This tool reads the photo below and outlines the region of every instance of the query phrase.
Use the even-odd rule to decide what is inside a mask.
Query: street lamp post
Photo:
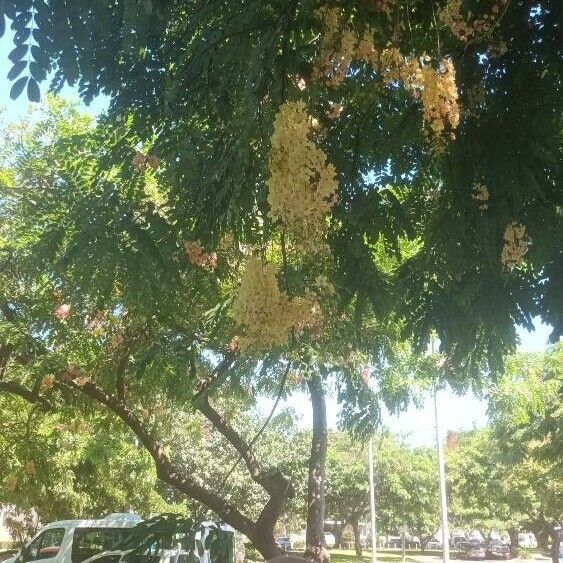
[[[436,385],[434,388],[434,408],[437,450],[438,458],[439,482],[441,517],[442,543],[442,551],[443,563],[449,563],[449,533],[446,488],[444,451],[441,433],[438,407],[437,390]]]
[[[373,462],[373,437],[370,438],[368,445],[368,457],[369,477],[370,499],[371,525],[371,541],[372,545],[371,558],[371,563],[377,563],[376,531],[376,516],[375,493],[374,471]]]

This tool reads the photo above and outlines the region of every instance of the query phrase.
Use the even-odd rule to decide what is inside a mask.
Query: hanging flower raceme
[[[519,265],[523,262],[524,257],[528,250],[529,244],[530,244],[528,238],[526,237],[525,226],[514,221],[513,221],[506,226],[503,238],[504,238],[504,244],[501,255],[501,261],[505,269],[510,270]]]
[[[291,298],[279,288],[277,277],[277,269],[274,264],[263,263],[259,258],[250,258],[242,278],[240,288],[233,304],[233,314],[237,323],[244,328],[244,334],[239,340],[240,348],[259,351],[282,345],[288,341],[292,330],[299,331],[320,323],[320,309],[313,296],[307,296],[303,298]]]
[[[309,246],[320,239],[326,230],[325,218],[335,204],[337,187],[336,172],[333,165],[327,161],[326,154],[310,140],[316,122],[308,117],[304,102],[287,102],[280,107],[274,122],[269,165],[270,176],[267,182],[271,218],[281,223],[298,245]]]
[[[422,68],[423,80],[422,99],[423,105],[424,119],[428,123],[433,134],[438,135],[442,134],[445,128],[456,129],[459,123],[460,113],[458,103],[458,92],[455,80],[455,70],[452,62],[448,59],[443,59],[439,69],[437,70],[428,65]]]
[[[479,208],[482,212],[488,209],[488,202],[490,198],[490,194],[489,190],[487,186],[481,182],[474,183],[473,192],[473,198],[479,202],[480,202]]]
[[[455,80],[455,71],[452,61],[448,59],[442,59],[437,70],[430,64],[431,58],[425,54],[423,63],[418,57],[406,56],[394,45],[388,44],[382,49],[375,46],[373,29],[366,27],[361,38],[349,25],[342,21],[342,14],[338,8],[324,8],[317,11],[317,15],[322,19],[324,27],[320,42],[320,53],[315,65],[313,78],[318,79],[325,78],[331,87],[339,87],[352,73],[348,72],[353,61],[361,61],[371,66],[379,75],[385,85],[394,86],[401,84],[416,99],[422,98],[424,120],[436,140],[445,130],[453,131],[459,124],[460,112],[458,104],[458,92]]]

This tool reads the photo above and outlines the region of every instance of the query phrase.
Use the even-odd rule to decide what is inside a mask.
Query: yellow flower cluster
[[[375,66],[378,64],[378,56],[373,43],[373,31],[368,27],[361,38],[350,28],[341,23],[341,11],[337,8],[325,8],[317,9],[316,16],[323,20],[324,32],[321,37],[320,54],[316,62],[313,74],[313,79],[327,78],[330,85],[336,87],[343,83],[347,75],[352,60],[363,60]]]
[[[480,182],[474,183],[473,192],[474,190],[473,197],[474,199],[480,202],[479,208],[482,212],[488,209],[488,203],[490,196],[489,190],[486,185]]]
[[[270,206],[270,217],[275,221],[280,221],[295,241],[303,246],[309,246],[318,241],[326,229],[325,218],[336,202],[337,181],[334,166],[327,161],[326,154],[310,140],[310,136],[315,127],[315,120],[310,120],[303,102],[287,102],[280,107],[274,122],[274,130],[271,140],[271,147],[269,167],[270,176],[267,182],[268,190],[268,202]]]
[[[377,50],[374,44],[374,32],[368,27],[360,39],[349,26],[342,24],[339,10],[335,8],[329,9],[324,8],[316,13],[323,18],[325,31],[321,38],[320,55],[315,67],[314,78],[326,78],[331,86],[339,86],[345,79],[353,60],[363,61],[370,65],[381,75],[383,81],[386,85],[400,83],[416,98],[422,97],[424,119],[435,136],[441,135],[447,127],[454,129],[458,126],[460,117],[457,87],[455,81],[455,69],[450,59],[442,59],[437,70],[430,65],[430,57],[425,56],[423,64],[418,58],[404,56],[396,47],[389,45],[381,50]]]
[[[462,0],[449,0],[445,7],[441,10],[439,15],[441,20],[449,27],[454,36],[458,38],[461,42],[466,42],[477,36],[481,36],[490,32],[493,28],[499,16],[508,2],[508,0],[493,0],[490,12],[482,15],[471,20],[471,13],[469,10],[466,15],[462,14]]]
[[[458,102],[458,93],[455,81],[455,70],[452,62],[448,58],[441,61],[440,69],[436,70],[430,66],[426,66],[422,68],[423,82],[422,96],[424,119],[429,125],[433,133],[438,136],[443,133],[444,129],[448,126],[452,129],[458,128],[460,113]]]
[[[234,301],[232,310],[236,322],[243,327],[245,332],[239,340],[240,348],[244,350],[262,351],[286,343],[289,339],[292,329],[297,332],[317,326],[322,322],[322,316],[319,305],[313,295],[309,295],[292,299],[284,292],[280,290],[277,278],[277,269],[274,264],[263,263],[259,258],[250,258],[247,263],[246,269],[242,277],[240,289]]]
[[[504,238],[504,244],[501,255],[501,261],[505,269],[511,270],[516,266],[522,263],[524,257],[528,250],[529,242],[526,236],[525,226],[514,221],[506,226],[503,238]]]

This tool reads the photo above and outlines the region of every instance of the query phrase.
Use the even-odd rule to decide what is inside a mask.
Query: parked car
[[[159,541],[145,534],[142,538],[132,535],[139,530],[144,533],[138,525],[144,522],[139,516],[130,514],[113,514],[103,519],[97,520],[71,520],[54,522],[41,529],[39,533],[14,556],[2,563],[192,563],[193,559],[182,546],[180,540],[174,549],[164,549]],[[234,562],[234,532],[226,526],[220,526],[221,531],[233,537],[229,547],[231,554],[225,563]],[[203,542],[213,523],[204,523],[202,532],[198,532],[195,537]],[[137,540],[148,548],[139,549],[122,547],[129,541],[136,544]],[[199,558],[199,563],[213,563],[209,556],[209,552],[205,551]]]
[[[461,545],[460,552],[460,558],[468,560],[481,560],[481,561],[486,559],[486,552],[484,546],[480,542],[475,541],[471,542],[466,542]]]
[[[489,540],[485,546],[486,557],[489,559],[500,559],[505,560],[510,558],[511,552],[510,546],[506,544],[499,540]]]
[[[96,520],[69,520],[54,522],[45,526],[18,552],[12,557],[2,563],[81,563],[94,555],[112,549],[124,540],[127,533],[142,520],[139,516],[132,514],[112,514],[102,519]]]
[[[275,543],[282,549],[286,551],[288,551],[292,549],[292,545],[290,537],[284,536],[283,537],[279,537],[275,538]]]

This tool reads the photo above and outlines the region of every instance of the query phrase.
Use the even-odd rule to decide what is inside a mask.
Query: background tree
[[[367,467],[367,460],[365,448],[358,444],[347,434],[339,432],[331,432],[329,436],[329,443],[327,461],[327,516],[341,523],[335,530],[335,538],[339,544],[344,528],[349,525],[353,529],[355,549],[358,558],[362,553],[362,548],[359,527],[360,520],[366,516],[369,511],[369,493]]]

